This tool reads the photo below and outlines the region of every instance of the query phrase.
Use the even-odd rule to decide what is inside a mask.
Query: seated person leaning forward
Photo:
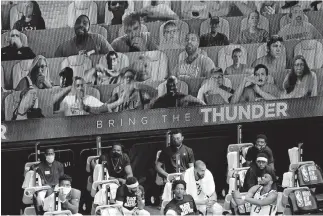
[[[280,91],[276,85],[269,83],[268,74],[268,68],[264,65],[260,64],[254,67],[254,75],[247,77],[245,77],[238,88],[235,92],[233,96],[232,95],[231,103],[246,102],[252,102],[262,100],[274,100],[279,98],[281,94]]]
[[[192,196],[190,195],[185,194],[186,189],[187,191],[186,182],[183,180],[175,180],[172,184],[172,190],[174,194],[174,198],[167,204],[164,210],[164,214],[166,215],[170,215],[174,216],[179,215],[203,215],[198,212],[195,202]]]
[[[151,109],[162,108],[178,107],[197,106],[205,105],[205,103],[199,99],[194,97],[190,95],[188,95],[178,92],[177,87],[176,85],[178,81],[176,77],[172,76],[167,79],[166,86],[167,93],[151,101],[150,105],[149,105]]]
[[[46,211],[50,212],[55,211],[54,207],[55,199],[54,201],[55,196],[54,192],[58,190],[58,198],[59,202],[58,205],[60,205],[62,211],[66,210],[70,210],[72,214],[78,214],[79,208],[79,204],[81,196],[81,192],[79,190],[72,188],[72,178],[65,174],[59,178],[59,187],[54,189],[49,189],[47,192],[47,196],[44,201],[44,211]]]
[[[41,182],[42,186],[48,185],[52,187],[53,188],[60,183],[59,182],[60,177],[64,175],[64,168],[63,164],[55,160],[55,152],[53,148],[49,148],[45,150],[46,161],[42,161],[38,166],[38,167],[36,171],[39,175],[41,179]],[[46,190],[43,191],[40,191],[36,193],[34,197],[33,196],[34,200],[35,209],[37,213],[37,215],[40,215],[43,210],[44,201],[46,194]]]
[[[150,215],[150,213],[144,209],[145,205],[145,203],[144,188],[140,185],[135,177],[128,177],[125,184],[121,185],[117,190],[116,199],[116,204],[122,206],[122,211],[123,215],[127,216],[136,215],[142,216],[146,216]]]
[[[214,179],[212,174],[206,167],[205,163],[199,160],[194,163],[194,167],[191,167],[185,171],[184,179],[187,185],[186,193],[190,195],[194,198],[198,210],[204,214],[202,215],[211,215],[209,214],[217,215],[221,215],[223,211],[221,205],[217,203],[217,195],[216,195]]]
[[[273,216],[276,214],[277,208],[276,203],[277,205],[277,199],[278,195],[277,191],[273,188],[274,182],[274,178],[270,173],[266,173],[262,179],[259,185],[256,185],[249,189],[246,196],[241,196],[241,194],[237,191],[233,191],[232,194],[233,199],[235,203],[233,204],[234,206],[235,211],[237,211],[238,206],[241,205],[245,204],[247,202],[251,204],[251,210],[250,215],[268,215]]]

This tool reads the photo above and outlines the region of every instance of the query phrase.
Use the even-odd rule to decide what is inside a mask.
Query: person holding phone
[[[255,66],[253,75],[245,77],[233,96],[232,95],[231,103],[248,102],[252,102],[262,100],[272,100],[277,99],[279,98],[281,93],[277,86],[273,84],[268,82],[268,69],[265,65],[259,64]]]

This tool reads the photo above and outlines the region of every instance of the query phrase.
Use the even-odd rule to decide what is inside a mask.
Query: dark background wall
[[[310,119],[289,120],[265,122],[251,123],[242,124],[243,132],[243,142],[253,142],[255,137],[259,133],[265,133],[268,137],[269,141],[268,145],[272,148],[275,158],[277,173],[280,176],[288,170],[289,162],[287,150],[295,146],[300,142],[304,142],[304,160],[313,160],[323,168],[322,150],[323,138],[323,118],[308,118]],[[223,125],[210,127],[190,128],[183,129],[183,133],[185,137],[184,143],[193,149],[196,158],[205,161],[208,168],[213,173],[218,193],[226,186],[226,157],[227,145],[237,143],[237,133],[236,129],[237,125]],[[156,153],[160,149],[165,145],[165,131],[150,131],[152,132],[122,134],[106,137],[102,136],[102,146],[110,145],[112,140],[121,140],[130,156],[135,176],[142,180],[146,179],[145,186],[147,190],[152,189],[155,178],[155,174],[153,169]],[[19,143],[2,149],[2,191],[2,210],[1,214],[19,214],[19,210],[18,206],[21,206],[23,190],[21,188],[23,177],[24,164],[28,161],[28,155],[34,152],[32,143]],[[87,177],[88,175],[85,170],[85,163],[87,156],[95,154],[95,150],[89,151],[85,151],[80,155],[81,150],[95,147],[95,136],[83,138],[72,138],[68,141],[60,140],[41,141],[43,146],[56,145],[56,149],[70,149],[74,151],[74,156],[70,153],[61,153],[56,155],[58,159],[64,162],[71,161],[71,166],[66,168],[64,171],[74,177],[73,186],[85,191]],[[88,194],[84,192],[82,197],[87,199]],[[31,156],[30,161],[35,160]]]

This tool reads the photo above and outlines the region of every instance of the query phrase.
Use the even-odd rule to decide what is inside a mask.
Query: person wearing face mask
[[[265,215],[274,216],[277,211],[277,199],[278,195],[277,191],[275,187],[275,177],[270,173],[265,173],[259,184],[254,186],[250,188],[245,196],[242,196],[238,190],[232,191],[232,197],[235,203],[234,206],[234,210],[238,212],[238,206],[243,205],[247,202],[251,204],[250,215],[256,216],[257,215]]]
[[[291,23],[290,23],[286,25],[279,31],[278,35],[280,35],[285,41],[288,40],[295,40],[293,39],[302,40],[318,39],[322,38],[322,34],[310,23],[305,21],[304,18],[304,13],[300,5],[298,4],[297,4],[291,8]]]
[[[74,28],[76,36],[69,40],[61,44],[57,49],[55,53],[55,57],[66,57],[74,55],[85,55],[89,56],[93,54],[106,54],[110,51],[113,51],[113,49],[109,43],[102,35],[91,33],[89,33],[90,29],[90,22],[89,18],[85,15],[80,15],[75,22]]]
[[[252,187],[255,185],[258,185],[265,173],[269,172],[273,176],[276,178],[275,176],[275,172],[270,165],[269,167],[268,164],[268,157],[267,153],[261,152],[257,154],[256,164],[252,163],[250,167],[247,171],[244,179],[243,188],[239,191],[244,192],[246,192]]]
[[[122,211],[125,216],[137,215],[142,216],[149,216],[150,214],[149,212],[144,209],[145,205],[145,192],[143,186],[139,185],[139,184],[138,180],[134,177],[128,177],[126,180],[125,184],[121,185],[117,190],[116,197],[116,204],[122,206]]]
[[[119,37],[113,40],[114,41],[110,44],[116,52],[123,52],[121,53],[129,52],[150,51],[157,50],[157,47],[151,36],[149,32],[142,32],[141,25],[140,15],[137,13],[131,13],[125,17],[123,21],[123,25],[125,30],[125,35]]]
[[[281,94],[281,93],[277,86],[271,83],[269,83],[268,74],[268,69],[265,65],[259,64],[254,69],[254,74],[250,76],[245,77],[238,88],[235,92],[231,100],[231,103],[246,102],[251,102],[263,100],[274,100],[279,98]]]
[[[123,147],[119,142],[118,144],[117,142],[112,145],[112,149],[109,154],[105,154],[101,155],[99,159],[99,163],[101,164],[104,162],[109,174],[109,178],[112,179],[116,179],[118,180],[120,184],[125,184],[128,177],[132,177],[133,175],[132,169],[131,167],[130,160],[127,154],[123,152]]]
[[[203,215],[210,214],[217,215],[221,215],[223,211],[221,205],[217,203],[217,195],[216,195],[214,179],[212,174],[206,167],[205,162],[198,160],[194,163],[194,167],[191,167],[186,170],[184,176],[184,180],[187,184],[186,193],[193,197],[199,211],[203,213]]]
[[[1,61],[17,60],[32,59],[36,56],[32,50],[28,47],[23,46],[20,36],[21,33],[18,30],[14,29],[12,30],[11,30],[7,39],[9,43],[9,45],[5,47],[1,48]]]
[[[253,164],[254,165],[256,165],[257,159],[257,155],[260,153],[265,153],[268,157],[268,166],[270,166],[274,171],[274,160],[273,153],[269,146],[267,144],[267,139],[266,135],[262,134],[258,134],[256,138],[256,144],[248,149],[246,156],[246,165],[249,166]]]
[[[21,120],[35,118],[43,118],[44,116],[41,109],[39,108],[38,107],[38,102],[37,93],[33,88],[29,88],[22,91],[21,90],[20,97],[20,101],[18,105],[13,114],[12,120]]]
[[[176,77],[175,76],[171,76],[167,79],[166,84],[167,93],[151,101],[150,105],[148,106],[152,109],[163,108],[175,107],[179,107],[196,106],[205,105],[205,103],[199,99],[194,97],[193,96],[184,94],[177,91],[177,85],[176,85],[178,81]]]
[[[56,188],[54,187],[59,184],[59,178],[64,175],[64,168],[63,164],[58,161],[55,160],[55,152],[53,148],[48,148],[46,149],[45,150],[45,161],[41,161],[41,162],[36,169],[36,171],[39,175],[41,179],[41,182],[42,186],[48,185],[52,187],[52,188]],[[43,207],[44,203],[44,201],[47,191],[40,191],[37,193],[35,193],[34,200],[33,198],[35,208],[37,215],[39,215],[44,211]]]
[[[58,191],[58,198],[59,202],[58,204],[59,206],[60,204],[62,212],[64,210],[70,210],[72,214],[78,214],[79,208],[79,204],[81,196],[81,191],[78,190],[74,188],[72,188],[72,179],[69,175],[63,174],[59,179],[59,185],[55,189],[51,189],[47,191],[47,196],[44,201],[44,205],[43,208],[45,212],[48,211],[50,212],[55,211],[54,208],[54,191]]]

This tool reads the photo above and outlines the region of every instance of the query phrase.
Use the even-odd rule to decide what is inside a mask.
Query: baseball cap
[[[214,67],[216,68],[211,69],[210,73],[212,74],[216,73],[220,73],[223,74],[223,72],[222,68],[218,67]]]
[[[285,9],[286,9],[294,6],[298,4],[300,2],[298,1],[285,1],[285,4],[280,8]]]
[[[221,21],[219,21],[219,17],[217,16],[213,16],[215,17],[211,17],[210,22],[210,24],[217,24]]]

